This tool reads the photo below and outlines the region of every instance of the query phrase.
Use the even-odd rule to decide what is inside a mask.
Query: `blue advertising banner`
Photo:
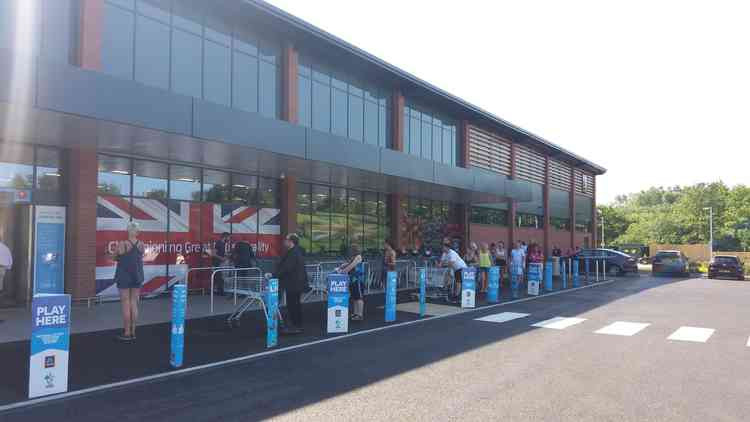
[[[35,241],[33,285],[34,294],[64,294],[65,232],[66,208],[58,206],[35,206]]]
[[[535,296],[539,295],[540,286],[542,279],[542,263],[528,263],[527,285],[528,283],[527,294]]]
[[[462,308],[474,308],[476,304],[476,268],[472,267],[469,267],[462,270],[461,305]]]
[[[393,322],[396,320],[397,284],[397,272],[393,271],[389,271],[387,274],[386,286],[385,305],[385,322]]]
[[[487,300],[491,303],[499,303],[500,276],[500,268],[496,266],[489,267]]]
[[[172,316],[170,346],[170,365],[175,368],[181,367],[183,363],[184,345],[185,319],[187,299],[187,286],[181,283],[174,285],[172,293]]]
[[[426,313],[426,268],[419,268],[419,286],[420,290],[419,297],[419,313],[420,317],[424,317]]]
[[[574,259],[573,261],[572,259],[572,281],[573,287],[579,287],[580,280],[579,271],[579,263],[578,259]]]
[[[553,269],[554,263],[552,259],[548,259],[545,266],[544,270],[544,274],[545,290],[549,292],[553,290]]]
[[[278,325],[279,303],[279,284],[278,279],[270,279],[268,282],[268,286],[265,299],[267,326],[267,348],[275,347],[278,343]]]
[[[335,274],[329,274],[327,279],[328,285],[328,296],[327,333],[344,333],[348,332],[349,298],[349,276],[346,274]]]
[[[33,296],[32,305],[32,322],[29,369],[29,398],[33,398],[58,393],[66,392],[68,388],[68,374],[71,296],[64,294],[55,295],[41,294]]]

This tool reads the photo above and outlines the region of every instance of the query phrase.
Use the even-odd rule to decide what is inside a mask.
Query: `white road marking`
[[[747,347],[750,347],[750,338],[749,336],[747,343]]]
[[[668,340],[684,341],[699,342],[704,343],[712,336],[715,331],[714,329],[706,328],[683,326],[671,334],[668,338]]]
[[[598,330],[594,333],[601,334],[623,336],[632,336],[636,334],[644,329],[650,325],[650,323],[642,323],[621,321],[617,321]]]
[[[569,327],[583,322],[587,319],[583,318],[564,317],[556,317],[551,319],[532,324],[532,326],[537,327],[554,329],[561,330],[565,329]]]
[[[480,318],[474,320],[488,322],[501,323],[529,316],[530,314],[525,313],[505,312],[487,316]]]

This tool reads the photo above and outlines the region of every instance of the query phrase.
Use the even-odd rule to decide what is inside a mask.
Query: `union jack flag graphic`
[[[245,241],[253,245],[258,257],[271,257],[279,255],[280,243],[280,210],[273,208],[257,208],[236,204],[195,203],[172,200],[99,196],[97,200],[97,225],[96,242],[97,246],[96,293],[101,297],[117,296],[118,292],[113,280],[116,264],[109,255],[119,241],[127,240],[127,225],[131,220],[139,224],[140,229],[139,240],[145,245],[144,264],[144,283],[141,290],[144,295],[157,295],[185,277],[189,268],[211,266],[211,260],[203,253],[225,232],[231,233],[231,241]],[[191,275],[191,288],[195,287],[196,282]],[[205,284],[205,280],[197,280],[198,284]]]

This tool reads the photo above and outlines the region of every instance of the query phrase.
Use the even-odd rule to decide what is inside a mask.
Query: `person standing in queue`
[[[351,296],[353,303],[353,309],[351,319],[354,321],[362,321],[364,318],[364,276],[363,259],[360,248],[357,244],[352,244],[350,248],[350,257],[348,261],[335,270],[340,273],[348,273],[350,280],[349,287]]]
[[[305,251],[299,244],[299,238],[297,234],[292,233],[285,237],[284,244],[286,251],[278,265],[278,269],[276,276],[279,280],[279,288],[284,291],[286,298],[288,314],[291,321],[282,328],[282,334],[298,334],[303,332],[303,320],[301,300],[302,293],[308,290],[308,279],[305,267],[304,257]]]
[[[525,263],[526,257],[522,242],[518,242],[516,248],[511,251],[510,256],[510,274],[512,282],[511,284],[512,288],[512,294],[514,298],[518,298],[518,287],[523,282],[523,278],[525,267]]]
[[[127,225],[128,241],[117,243],[113,258],[116,262],[114,280],[119,290],[123,317],[124,332],[117,336],[117,340],[128,342],[136,339],[135,331],[138,315],[138,308],[140,296],[140,289],[144,280],[144,269],[143,260],[145,249],[143,243],[138,240],[139,228],[136,223],[132,222]]]
[[[483,242],[480,244],[479,255],[479,266],[480,284],[479,291],[483,293],[487,292],[489,273],[489,269],[492,265],[492,260],[490,252],[487,243]]]
[[[219,267],[227,265],[227,258],[226,254],[227,248],[230,243],[230,234],[227,232],[222,232],[220,239],[215,242],[210,253],[213,267]],[[220,296],[225,296],[223,273],[219,272],[215,274],[216,294]]]
[[[454,272],[454,287],[453,298],[454,300],[460,297],[461,293],[462,275],[462,270],[468,266],[455,250],[451,249],[451,244],[447,242],[443,244],[443,252],[440,264],[443,267],[450,267]]]
[[[384,242],[384,246],[383,267],[381,281],[383,288],[385,288],[387,280],[387,273],[390,271],[396,271],[396,252],[390,240],[387,238]]]

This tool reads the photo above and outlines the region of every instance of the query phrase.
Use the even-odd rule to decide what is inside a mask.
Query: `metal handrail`
[[[262,269],[255,267],[249,267],[247,268],[227,268],[214,270],[211,275],[210,289],[210,314],[214,314],[214,290],[215,274],[222,272],[234,272],[234,304],[237,305],[237,277],[236,272],[241,271],[257,271],[259,274],[259,278],[263,278],[263,273]]]
[[[189,276],[191,272],[196,271],[212,270],[221,269],[231,269],[234,267],[226,266],[217,266],[213,267],[206,267],[188,268],[188,269],[185,274],[185,277],[182,284],[185,284],[187,290],[189,290]]]

